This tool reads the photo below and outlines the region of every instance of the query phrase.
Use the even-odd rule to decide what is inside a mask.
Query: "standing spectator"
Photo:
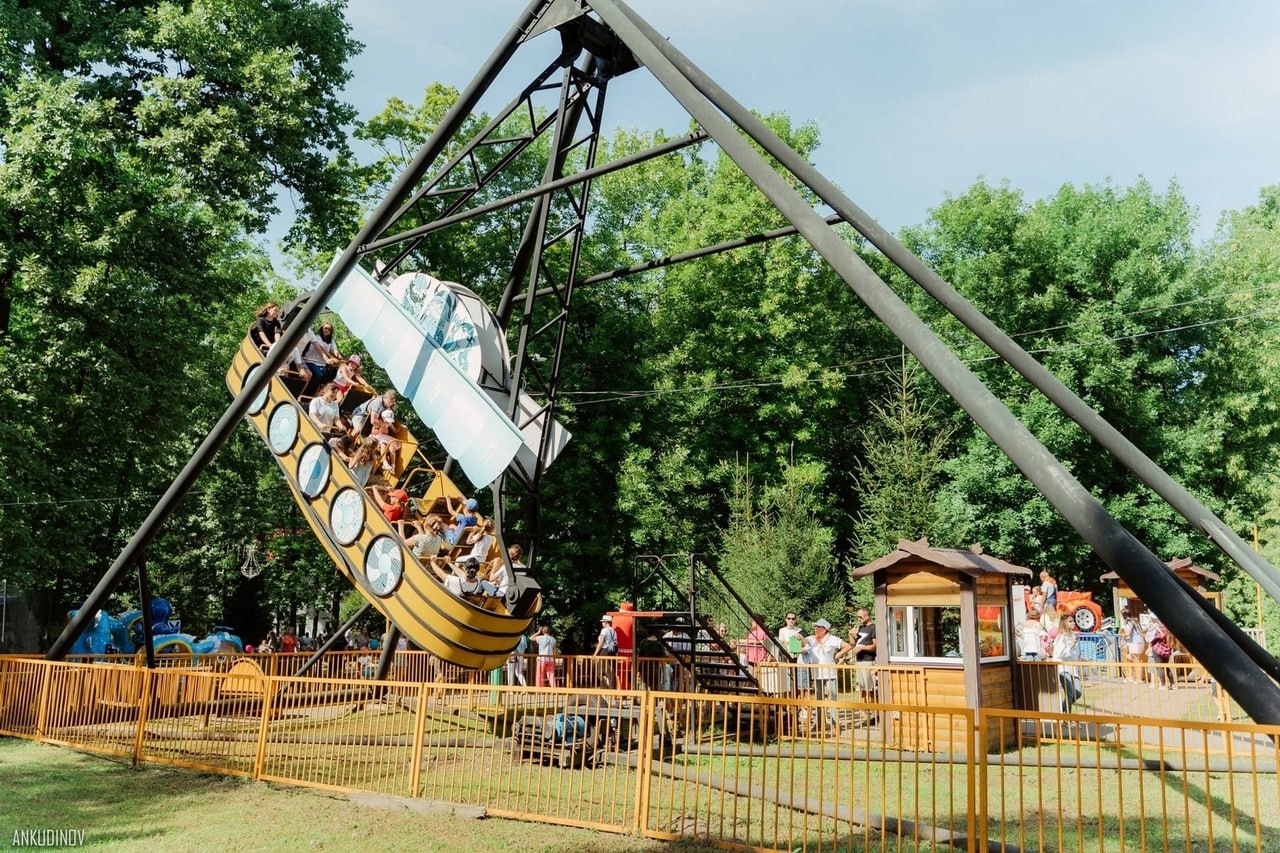
[[[1078,642],[1070,616],[1064,614],[1060,618],[1057,633],[1053,640],[1052,659],[1060,662],[1079,661]],[[1059,665],[1059,680],[1063,693],[1063,711],[1070,713],[1074,704],[1082,696],[1082,687],[1079,673],[1072,667]]]
[[[1048,639],[1048,633],[1041,622],[1040,613],[1034,609],[1027,613],[1025,620],[1016,627],[1015,632],[1020,657],[1025,660],[1038,660],[1044,655],[1044,647]]]
[[[1121,630],[1121,642],[1123,643],[1127,673],[1126,682],[1145,681],[1143,669],[1146,658],[1147,645],[1145,636],[1137,617],[1131,614],[1126,617],[1125,622]]]
[[[1168,630],[1159,619],[1154,618],[1146,634],[1146,638],[1148,642],[1148,659],[1152,666],[1152,687],[1164,690],[1171,690],[1175,682],[1173,675],[1168,664],[1173,652]]]
[[[797,665],[794,669],[794,688],[797,693],[808,689],[810,674],[806,666],[801,665],[807,663],[805,656],[804,631],[798,626],[796,613],[790,612],[786,614],[784,627],[780,629],[777,638],[780,646],[790,654]]]
[[[876,697],[876,674],[873,666],[876,660],[876,627],[867,608],[859,608],[856,613],[859,622],[855,629],[851,647],[855,662],[858,666],[858,681],[863,701],[874,701]]]
[[[540,626],[532,639],[538,651],[535,678],[535,686],[541,687],[545,686],[556,687],[556,677],[555,673],[557,644],[556,640],[551,634],[546,624]]]
[[[1041,581],[1040,590],[1044,597],[1044,602],[1043,607],[1045,611],[1054,614],[1054,618],[1057,618],[1057,605],[1058,587],[1055,579],[1046,571],[1041,571],[1039,576]]]
[[[669,676],[663,671],[669,665],[666,660],[668,656],[661,642],[652,631],[648,631],[638,645],[637,652],[640,681],[647,690],[669,689]],[[662,686],[664,680],[668,683],[667,689]]]
[[[682,666],[691,665],[688,659],[692,646],[688,629],[683,627],[672,627],[662,634],[662,640],[676,660],[680,662]],[[661,683],[661,690],[670,691],[682,685],[677,685],[675,675],[675,665],[670,659],[663,664]],[[683,625],[684,621],[683,617],[677,617],[677,622]]]
[[[601,618],[601,627],[593,655],[598,656],[613,657],[618,654],[618,645],[617,634],[612,625],[612,617],[608,614],[604,614]],[[601,666],[597,666],[599,676],[607,689],[615,689],[616,685],[611,664],[607,662]]]
[[[527,686],[524,655],[527,651],[529,643],[528,637],[522,633],[516,646],[507,662],[507,685],[513,685],[518,682],[522,686]]]
[[[292,627],[285,630],[280,642],[280,651],[283,653],[295,653],[298,649],[297,639]]]
[[[754,670],[767,656],[767,634],[763,626],[763,617],[758,614],[752,614],[752,620],[751,627],[744,640],[744,654],[746,663]]]
[[[835,666],[836,657],[850,652],[852,648],[847,642],[830,633],[830,623],[822,618],[813,623],[814,635],[805,639],[806,649],[812,654],[816,667],[813,679],[815,698],[819,700],[827,699],[835,701],[838,697],[838,685]],[[827,716],[833,725],[839,724],[835,708],[827,708]]]

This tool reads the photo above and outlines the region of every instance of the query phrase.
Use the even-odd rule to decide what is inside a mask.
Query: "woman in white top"
[[[487,562],[489,552],[495,540],[494,527],[492,520],[486,520],[482,527],[476,529],[468,536],[466,544],[471,545],[471,550],[464,559],[473,558],[480,562]]]
[[[1059,661],[1075,661],[1080,660],[1078,642],[1070,617],[1064,614],[1060,619],[1057,634],[1054,639],[1052,649],[1052,659]],[[1080,675],[1075,667],[1059,666],[1059,680],[1063,697],[1062,703],[1063,711],[1069,713],[1076,700],[1082,695]]]

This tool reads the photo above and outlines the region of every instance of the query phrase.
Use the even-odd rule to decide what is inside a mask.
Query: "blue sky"
[[[924,221],[930,208],[979,179],[1008,180],[1032,199],[1048,195],[1064,182],[1129,184],[1143,175],[1160,189],[1175,177],[1200,213],[1199,238],[1211,236],[1221,211],[1253,204],[1261,186],[1280,182],[1280,4],[1270,1],[1217,3],[1163,0],[1059,3],[985,0],[632,0],[632,6],[739,100],[757,111],[784,111],[797,121],[814,120],[823,134],[816,164],[861,206],[892,230]],[[354,61],[347,96],[364,118],[376,113],[391,95],[416,103],[426,85],[436,80],[464,87],[524,6],[524,0],[350,0],[347,16],[365,51]],[[688,122],[677,104],[641,69],[612,84],[606,118],[609,125],[681,132]],[[556,48],[551,36],[526,45],[481,108],[492,109],[509,99]]]

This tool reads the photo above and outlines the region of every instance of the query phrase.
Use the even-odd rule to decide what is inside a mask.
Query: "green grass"
[[[141,851],[333,850],[438,851],[442,853],[489,851],[562,851],[566,853],[609,853],[613,851],[666,851],[670,853],[702,853],[716,848],[687,844],[675,845],[546,824],[385,811],[357,805],[340,796],[303,788],[281,786],[148,764],[136,769],[122,762],[22,740],[0,739],[0,848],[8,849],[15,830],[36,829],[84,830],[86,844],[102,850]]]

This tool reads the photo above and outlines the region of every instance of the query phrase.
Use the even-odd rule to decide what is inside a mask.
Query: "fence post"
[[[37,740],[44,740],[47,726],[48,696],[55,664],[47,662],[40,662],[41,671],[40,690],[36,720],[35,736]]]
[[[428,691],[426,683],[420,683],[414,723],[413,737],[410,764],[410,777],[409,796],[414,799],[420,795],[423,753],[425,736],[426,708],[428,701]]]
[[[634,813],[631,830],[632,834],[642,834],[647,827],[652,773],[652,759],[654,739],[657,693],[646,690],[641,695],[640,739],[637,760],[637,775]]]
[[[142,678],[142,687],[139,702],[139,709],[132,761],[133,766],[137,767],[141,760],[142,749],[153,689],[153,680],[156,675],[156,671],[148,668],[141,670]]]
[[[986,789],[988,772],[985,744],[985,739],[987,719],[983,709],[979,708],[976,714],[977,727],[982,736],[970,738],[970,745],[967,751],[967,803],[966,850],[972,853],[979,849],[986,849],[985,839],[988,833],[988,819],[987,810],[989,803]],[[975,830],[982,833],[981,845],[975,837]],[[981,741],[985,747],[980,750],[975,745]],[[975,715],[971,709],[965,709],[966,715]],[[975,813],[975,795],[978,799],[977,806],[979,811]],[[978,787],[975,793],[975,782]]]
[[[260,780],[264,764],[268,726],[272,711],[273,701],[275,696],[277,684],[275,678],[267,679],[263,695],[259,736],[256,748],[252,779]]]

